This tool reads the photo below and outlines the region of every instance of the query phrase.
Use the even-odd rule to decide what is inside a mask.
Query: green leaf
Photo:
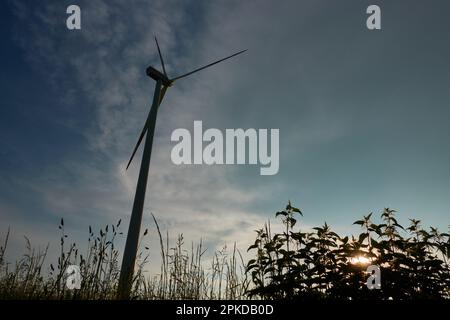
[[[277,212],[275,216],[278,217],[279,215],[286,216],[289,214],[285,211],[279,211],[281,212]]]
[[[368,234],[366,233],[362,233],[364,234],[360,234],[358,241],[359,243],[363,243],[363,242],[368,236]]]
[[[303,216],[303,214],[300,209],[299,209],[295,207],[292,207],[291,205],[291,210],[294,212],[298,213]]]

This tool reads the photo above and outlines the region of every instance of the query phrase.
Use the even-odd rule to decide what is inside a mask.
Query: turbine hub
[[[172,81],[165,75],[156,69],[151,66],[149,66],[146,70],[146,74],[150,77],[156,81],[162,81],[162,84],[165,86],[170,86],[172,85]]]

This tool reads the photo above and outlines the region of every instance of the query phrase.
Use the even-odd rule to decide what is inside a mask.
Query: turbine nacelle
[[[151,66],[149,66],[146,70],[146,74],[150,77],[156,81],[161,81],[164,86],[169,87],[172,85],[173,81],[172,81],[164,74]]]

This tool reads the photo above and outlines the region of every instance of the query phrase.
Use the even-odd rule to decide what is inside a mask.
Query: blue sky
[[[174,76],[241,49],[250,49],[245,54],[197,74],[170,89],[159,112],[145,208],[144,225],[152,228],[151,211],[173,235],[182,231],[189,240],[205,239],[211,247],[237,242],[244,249],[254,236],[252,232],[290,200],[304,211],[304,227],[327,222],[339,232],[354,232],[351,222],[372,211],[379,213],[384,207],[395,208],[402,223],[413,217],[444,230],[450,225],[448,211],[450,204],[449,90],[450,64],[448,1],[376,1],[382,10],[382,31],[368,31],[365,26],[367,1],[194,1],[96,1],[7,1],[0,4],[2,46],[0,82],[2,97],[0,113],[0,233],[12,228],[12,256],[24,249],[22,234],[30,237],[37,244],[56,243],[59,218],[64,216],[69,233],[75,240],[86,239],[88,224],[97,227],[123,219],[126,227],[131,209],[140,155],[127,172],[125,167],[149,109],[154,83],[144,72],[149,63],[160,68],[153,36],[158,36],[169,73]],[[259,176],[259,166],[175,166],[170,161],[170,135],[175,128],[193,128],[193,120],[202,120],[204,128],[280,128],[280,170],[276,176]],[[66,6],[76,2],[82,10],[82,30],[70,31],[65,28]],[[157,242],[151,242],[151,247],[157,251]]]

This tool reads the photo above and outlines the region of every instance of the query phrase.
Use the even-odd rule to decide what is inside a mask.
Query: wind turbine
[[[172,86],[174,82],[240,54],[247,50],[243,50],[194,70],[176,77],[170,79],[167,75],[164,62],[158,42],[155,36],[155,40],[163,72],[161,72],[150,65],[146,70],[146,74],[156,81],[153,98],[153,102],[146,121],[126,168],[128,169],[139,146],[145,135],[145,140],[144,147],[136,190],[130,222],[126,242],[122,263],[119,281],[118,297],[122,299],[128,299],[130,294],[135,263],[137,252],[146,190],[155,126],[158,109],[168,88]]]

